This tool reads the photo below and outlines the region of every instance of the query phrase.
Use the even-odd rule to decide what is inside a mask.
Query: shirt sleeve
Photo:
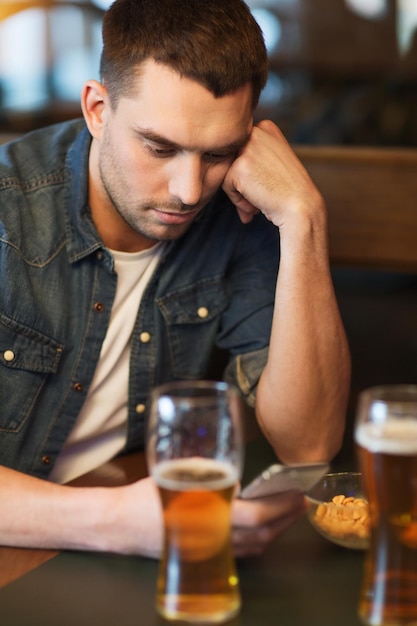
[[[230,360],[225,370],[224,378],[227,382],[231,383],[238,387],[245,398],[247,403],[250,407],[254,408],[255,404],[257,386],[261,374],[267,362],[269,348],[266,347],[259,350],[239,355]]]

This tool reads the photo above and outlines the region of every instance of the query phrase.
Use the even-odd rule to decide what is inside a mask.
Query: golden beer
[[[231,522],[230,517],[231,501],[237,478],[236,471],[231,465],[210,459],[186,458],[164,462],[154,467],[153,478],[158,486],[163,507],[164,525],[164,547],[158,575],[156,604],[159,613],[168,619],[180,619],[193,622],[218,623],[230,618],[240,610],[239,586],[230,541]]]
[[[364,576],[359,607],[359,614],[365,624],[376,626],[417,625],[417,420],[412,418],[388,419],[359,424],[355,433],[359,463],[370,508],[371,522],[370,547],[365,559]]]

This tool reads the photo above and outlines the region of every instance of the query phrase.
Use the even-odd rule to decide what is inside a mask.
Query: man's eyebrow
[[[136,128],[136,133],[145,139],[172,149],[181,150],[187,149],[187,147],[179,144],[165,137],[150,129],[142,128]],[[214,147],[204,152],[212,152],[226,154],[237,152],[246,144],[250,136],[249,132],[247,135],[234,141],[224,145]]]

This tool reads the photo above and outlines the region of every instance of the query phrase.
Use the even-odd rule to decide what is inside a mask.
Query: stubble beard
[[[180,202],[155,203],[149,200],[139,204],[134,204],[131,198],[119,199],[124,194],[123,183],[123,176],[119,174],[118,167],[111,155],[110,143],[104,139],[103,152],[99,161],[99,169],[100,181],[110,206],[131,229],[141,236],[151,241],[168,241],[180,238],[189,228],[194,220],[180,225],[169,225],[158,222],[155,218],[154,210],[176,213],[187,212],[191,209]]]

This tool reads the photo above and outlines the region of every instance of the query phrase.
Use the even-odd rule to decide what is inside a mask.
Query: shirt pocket
[[[229,304],[225,282],[222,278],[215,278],[202,280],[188,287],[172,292],[161,298],[156,299],[165,321],[167,330],[169,356],[172,374],[175,378],[192,379],[204,377],[207,371],[221,321],[222,314]]]
[[[63,349],[62,345],[44,334],[29,328],[5,316],[0,313],[0,431],[17,432],[21,429],[34,406],[48,375],[56,373]]]

